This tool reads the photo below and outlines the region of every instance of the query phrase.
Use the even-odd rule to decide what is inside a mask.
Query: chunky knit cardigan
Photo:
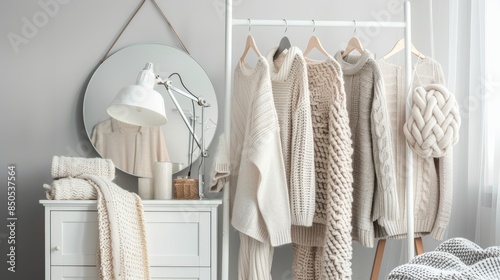
[[[415,235],[419,236],[430,233],[433,238],[442,239],[451,213],[452,191],[452,178],[453,174],[452,163],[452,149],[445,156],[438,158],[423,158],[413,151],[413,171]],[[404,83],[404,69],[383,59],[378,61],[384,76],[386,97],[391,121],[393,145],[392,147],[394,159],[396,163],[396,174],[398,201],[398,211],[401,215],[398,219],[381,221],[376,229],[378,237],[404,238],[407,232],[406,211],[405,199],[406,195],[406,140],[403,129],[406,118],[406,97]],[[430,58],[426,58],[417,62],[413,79],[412,89],[418,86],[435,83],[444,85],[444,76],[440,64]]]
[[[271,83],[268,64],[265,58],[260,57],[254,69],[250,69],[244,64],[240,63],[234,72],[234,89],[232,101],[230,147],[231,177],[231,216],[232,225],[239,231],[261,242],[270,242],[272,246],[276,246],[291,242],[290,230],[291,224],[289,200],[280,137],[278,120],[271,90]]]
[[[350,279],[351,275],[352,244],[351,240],[352,194],[352,145],[342,73],[340,66],[331,56],[324,61],[314,61],[306,58],[315,149],[316,191],[316,208],[313,227],[292,226],[292,241],[296,244],[293,248],[294,252],[293,273],[295,279]]]
[[[343,59],[341,50],[334,56],[342,68],[347,100],[347,107],[354,151],[353,156],[353,189],[352,224],[353,228],[352,235],[353,239],[368,247],[374,247],[374,221],[381,219],[395,219],[398,214],[396,187],[391,135],[391,129],[384,91],[384,84],[382,74],[376,61],[372,58],[372,54],[367,51],[361,55],[349,55]]]
[[[289,192],[292,220],[292,224],[296,225],[311,226],[313,221],[315,200],[314,147],[309,95],[306,64],[301,50],[296,47],[285,50],[274,62],[273,57],[277,49],[273,49],[268,53],[267,58],[270,68],[274,101],[279,120],[280,134]]]

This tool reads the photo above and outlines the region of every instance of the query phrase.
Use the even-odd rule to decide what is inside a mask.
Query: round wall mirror
[[[83,107],[83,116],[85,128],[88,136],[97,151],[102,157],[112,159],[117,168],[127,173],[141,177],[152,177],[152,167],[154,161],[168,161],[174,163],[177,168],[174,172],[180,171],[186,168],[200,156],[200,149],[192,137],[173,101],[163,86],[157,84],[154,89],[161,93],[165,102],[166,115],[168,120],[165,125],[157,127],[144,127],[125,124],[111,118],[107,113],[107,109],[121,88],[135,83],[138,75],[148,62],[153,63],[153,72],[163,78],[170,78],[173,86],[186,92],[190,92],[196,96],[204,98],[209,104],[202,112],[202,108],[184,96],[174,92],[174,96],[194,129],[198,138],[204,137],[205,146],[207,149],[215,134],[218,116],[216,94],[210,79],[200,65],[188,54],[176,48],[159,44],[141,44],[127,47],[116,52],[105,60],[97,69],[90,80],[85,93]]]

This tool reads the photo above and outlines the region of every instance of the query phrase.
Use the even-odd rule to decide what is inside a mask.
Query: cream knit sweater
[[[334,56],[341,66],[343,72],[349,117],[349,123],[351,130],[354,150],[353,159],[353,189],[352,224],[353,228],[352,235],[353,239],[368,247],[374,247],[374,221],[381,219],[395,219],[398,213],[396,188],[393,153],[392,149],[391,132],[387,107],[385,99],[383,78],[378,65],[368,50],[362,55],[349,55],[343,59],[341,50]]]
[[[452,178],[453,174],[452,163],[452,151],[451,150],[442,158],[424,158],[413,152],[413,170],[415,235],[419,236],[430,233],[433,238],[442,240],[445,228],[448,224],[451,211],[452,191]],[[378,62],[384,75],[386,97],[389,110],[392,129],[393,146],[392,147],[394,159],[396,163],[396,172],[397,190],[399,205],[398,210],[401,214],[399,219],[393,220],[382,220],[376,229],[378,237],[404,238],[407,232],[405,196],[406,198],[406,139],[402,130],[406,119],[406,96],[404,88],[404,69],[383,59]],[[444,84],[444,76],[440,64],[430,58],[426,57],[425,59],[417,61],[412,88],[433,83]]]
[[[352,194],[352,155],[353,151],[342,74],[340,66],[331,56],[324,61],[314,61],[306,58],[308,77],[315,149],[316,191],[316,208],[313,227],[292,226],[292,241],[296,244],[293,248],[294,253],[293,272],[294,279],[350,279],[351,273],[352,244],[351,240]]]
[[[271,83],[268,63],[264,57],[260,57],[254,69],[250,69],[245,65],[240,63],[234,72],[234,90],[232,100],[230,148],[231,173],[230,171],[232,225],[239,231],[261,242],[269,242],[273,247],[291,242],[290,230],[291,224],[289,200],[280,137],[278,120],[271,90]]]
[[[313,221],[315,202],[314,147],[308,84],[306,64],[301,50],[294,46],[284,52],[273,62],[273,57],[277,49],[271,50],[267,55],[272,83],[272,91],[279,122],[281,142],[286,170],[291,210],[292,224],[296,225],[311,226]]]

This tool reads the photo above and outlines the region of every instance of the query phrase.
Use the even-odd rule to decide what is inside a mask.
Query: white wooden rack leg
[[[411,6],[409,1],[405,1],[404,6],[404,21],[400,22],[385,22],[383,23],[375,21],[330,21],[290,20],[274,19],[269,20],[257,19],[251,19],[251,26],[270,26],[285,27],[285,23],[287,27],[365,27],[376,26],[384,28],[404,28],[406,46],[411,46]],[[237,19],[233,18],[233,4],[232,0],[226,0],[225,49],[225,93],[224,128],[227,146],[230,142],[230,127],[232,84],[232,56],[233,26],[248,26],[250,21],[247,19]],[[412,154],[407,144],[406,150],[407,186],[406,198],[407,214],[407,240],[408,252],[407,259],[410,260],[415,256],[414,239],[413,198],[413,181]],[[229,198],[230,186],[225,186],[224,190],[223,207],[223,224],[222,257],[221,280],[228,280],[229,244],[230,225],[229,214]],[[411,48],[405,48],[405,84],[407,95],[411,90],[411,75],[412,71],[411,54]],[[406,109],[407,118],[409,113]]]

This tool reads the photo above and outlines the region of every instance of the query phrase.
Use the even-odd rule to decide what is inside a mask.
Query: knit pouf
[[[450,93],[444,86],[437,84],[431,84],[424,87],[420,86],[415,89],[412,97],[413,103],[410,116],[403,128],[408,143],[411,149],[422,157],[443,157],[451,147],[458,142],[461,120],[458,105],[453,94]]]

